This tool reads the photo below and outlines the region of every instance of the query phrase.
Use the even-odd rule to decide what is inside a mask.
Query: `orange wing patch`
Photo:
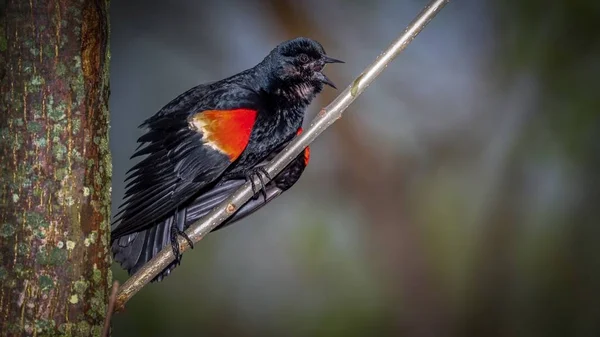
[[[190,126],[203,134],[204,142],[209,146],[229,156],[231,162],[235,161],[244,150],[248,143],[253,126],[256,119],[257,110],[245,109],[236,109],[234,110],[208,110],[195,114],[190,120]]]
[[[310,158],[310,148],[311,147],[307,146],[304,151],[304,165],[307,166],[309,162]],[[301,134],[303,131],[302,127],[297,130],[297,136]]]

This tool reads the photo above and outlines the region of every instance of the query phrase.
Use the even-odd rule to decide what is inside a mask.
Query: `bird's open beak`
[[[321,72],[317,72],[317,77],[319,81],[330,86],[335,89],[337,89],[337,88],[333,82],[325,75]],[[330,63],[343,63],[345,62],[328,56],[324,56],[323,55],[322,60],[325,64]]]

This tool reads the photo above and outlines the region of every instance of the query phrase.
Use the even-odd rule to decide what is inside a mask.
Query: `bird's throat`
[[[310,83],[302,82],[286,86],[282,86],[276,89],[273,94],[276,96],[277,101],[281,102],[282,105],[288,105],[289,107],[300,108],[306,108],[312,101],[315,97],[322,89],[322,88],[317,87]]]

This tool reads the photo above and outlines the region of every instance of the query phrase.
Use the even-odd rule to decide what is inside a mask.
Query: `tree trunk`
[[[109,245],[111,162],[108,144],[108,24],[106,0],[57,0],[37,1],[7,0],[0,3],[0,336],[100,336],[102,328],[111,279]]]

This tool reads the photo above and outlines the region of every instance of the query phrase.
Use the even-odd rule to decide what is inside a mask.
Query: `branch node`
[[[353,81],[350,92],[352,97],[356,97],[358,95],[360,86],[360,83],[364,75],[364,73],[362,73]]]
[[[236,206],[234,205],[235,204],[229,203],[226,208],[226,212],[229,214],[233,214],[236,210]]]

